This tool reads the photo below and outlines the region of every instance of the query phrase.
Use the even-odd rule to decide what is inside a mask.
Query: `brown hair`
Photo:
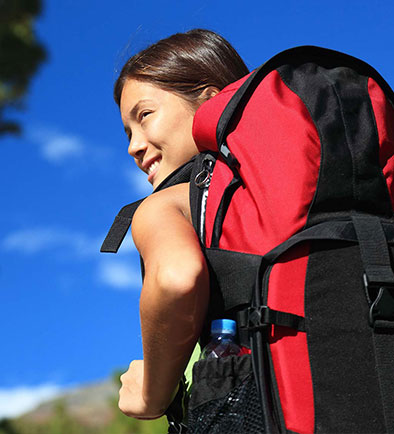
[[[114,86],[114,99],[119,106],[121,95],[126,79],[134,79],[154,84],[165,90],[172,91],[190,102],[195,109],[202,103],[201,96],[204,90],[211,86],[221,89],[242,77],[249,72],[242,59],[228,41],[216,33],[208,30],[200,29],[196,29],[183,33],[177,33],[152,45],[130,58],[124,66]]]

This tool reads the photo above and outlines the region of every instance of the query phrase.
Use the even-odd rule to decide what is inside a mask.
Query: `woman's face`
[[[188,160],[198,152],[192,136],[192,126],[194,111],[189,103],[177,95],[146,82],[130,79],[125,82],[120,101],[120,110],[122,119],[129,142],[128,152],[135,160],[138,167],[147,174],[147,179],[155,188],[173,171]]]

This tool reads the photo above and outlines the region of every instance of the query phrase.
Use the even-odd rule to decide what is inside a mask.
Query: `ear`
[[[210,99],[220,92],[220,91],[217,87],[213,86],[209,86],[204,89],[199,98],[201,102],[202,103]]]

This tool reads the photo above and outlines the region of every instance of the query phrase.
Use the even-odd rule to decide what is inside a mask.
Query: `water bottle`
[[[211,340],[202,351],[200,359],[223,358],[232,355],[241,355],[241,347],[235,342],[236,328],[236,322],[228,319],[220,319],[218,320],[214,320],[211,325]]]

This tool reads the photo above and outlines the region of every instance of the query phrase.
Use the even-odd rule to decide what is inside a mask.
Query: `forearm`
[[[200,257],[195,258],[193,266],[180,263],[175,263],[172,276],[166,269],[162,279],[160,272],[147,273],[141,296],[140,304],[144,359],[144,370],[143,393],[144,400],[155,408],[159,408],[163,411],[168,407],[201,331],[206,311],[209,295],[209,278],[202,252]]]
[[[130,382],[136,390],[134,377],[142,376],[137,395],[133,393],[130,386],[121,395],[125,413],[136,417],[156,417],[163,413],[170,403],[202,328],[209,299],[209,277],[207,268],[197,235],[191,223],[189,204],[189,184],[181,184],[154,194],[146,199],[141,205],[134,216],[132,230],[134,242],[144,261],[145,274],[140,303],[141,325],[144,357],[142,374],[132,367],[130,371]]]

